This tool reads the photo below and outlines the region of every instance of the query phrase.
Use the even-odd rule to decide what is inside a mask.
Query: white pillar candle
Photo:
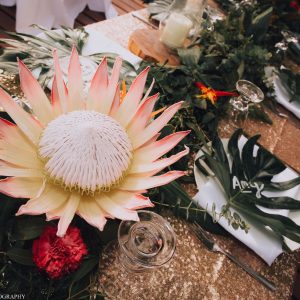
[[[166,22],[165,26],[162,31],[161,36],[160,38],[163,43],[172,48],[178,48],[183,46],[184,42],[188,35],[191,28],[192,28],[193,24],[191,20],[185,16],[181,14],[173,12],[169,17]]]

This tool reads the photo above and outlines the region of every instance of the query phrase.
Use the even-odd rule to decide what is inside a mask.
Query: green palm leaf
[[[84,28],[71,29],[64,27],[58,31],[48,31],[40,27],[37,27],[42,30],[45,37],[46,38],[23,34],[1,31],[0,32],[9,37],[0,39],[0,43],[4,45],[4,47],[0,49],[0,69],[4,70],[5,73],[18,75],[18,69],[17,58],[21,59],[31,71],[37,69],[41,71],[37,78],[43,87],[46,87],[51,79],[53,74],[53,63],[52,52],[55,47],[60,58],[68,57],[74,45],[81,56],[83,47],[87,41],[89,35]],[[109,68],[112,68],[114,60],[117,55],[112,53],[99,53],[86,56],[91,60],[99,64],[105,55],[107,58]],[[135,67],[125,60],[121,73],[121,78],[127,77],[132,71],[134,76],[136,73]]]

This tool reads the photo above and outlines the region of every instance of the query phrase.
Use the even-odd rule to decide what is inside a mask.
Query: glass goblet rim
[[[122,226],[123,226],[128,222],[137,223],[140,221],[122,220],[121,222],[118,229],[118,239],[120,250],[121,251],[123,251],[126,256],[131,260],[135,261],[141,266],[149,269],[159,267],[167,263],[173,256],[175,252],[177,239],[174,231],[172,227],[168,221],[158,214],[151,211],[145,210],[139,210],[136,212],[140,215],[145,214],[151,216],[160,220],[163,225],[164,226],[159,226],[162,227],[168,231],[172,238],[172,242],[173,246],[169,252],[170,253],[166,256],[165,256],[163,260],[147,262],[149,263],[147,265],[144,260],[139,258],[135,256],[120,242],[121,238],[121,234]],[[143,256],[148,257],[152,257],[152,255],[146,255],[146,254]]]
[[[264,97],[264,94],[262,90],[255,84],[254,83],[244,79],[239,79],[236,83],[236,90],[242,95],[243,95],[247,96],[243,90],[242,88],[244,84],[245,85],[251,88],[257,95],[257,99],[258,97],[259,101],[253,101],[255,102],[259,102],[263,101]],[[250,100],[250,102],[254,102],[252,101]]]

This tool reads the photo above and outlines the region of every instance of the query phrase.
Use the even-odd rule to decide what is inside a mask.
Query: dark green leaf
[[[7,256],[12,260],[20,264],[24,265],[33,266],[34,264],[32,260],[32,254],[31,250],[16,248],[10,248],[7,252]]]
[[[258,171],[255,165],[253,156],[254,146],[256,145],[257,141],[260,137],[260,135],[256,135],[256,136],[251,137],[245,144],[242,150],[242,163],[243,161],[244,172],[248,181],[252,180],[256,175]]]
[[[184,65],[191,66],[197,65],[200,58],[201,53],[201,49],[199,46],[195,46],[191,48],[182,48],[178,49],[178,54],[180,58],[181,61]]]
[[[252,22],[249,32],[251,34],[252,34],[255,41],[256,42],[261,42],[265,37],[265,35],[267,32],[272,14],[273,9],[274,8],[270,7],[255,17]]]
[[[264,110],[264,109],[258,106],[254,105],[253,105],[249,107],[249,118],[256,120],[259,120],[271,125],[273,124],[273,122],[271,118],[269,116]]]
[[[300,201],[294,199],[290,197],[268,197],[261,195],[261,198],[257,198],[254,194],[247,194],[246,196],[244,195],[242,196],[243,200],[246,200],[250,202],[267,208],[276,209],[300,209]],[[237,201],[239,200],[237,196]]]
[[[264,183],[265,185],[265,189],[268,190],[275,191],[273,190],[281,191],[288,190],[300,184],[300,176],[294,179],[283,182],[274,182]]]
[[[43,230],[45,226],[46,222],[44,217],[37,216],[39,217],[31,216],[24,216],[26,217],[22,217],[16,218],[13,229],[11,234],[13,239],[18,240],[29,240],[34,239],[39,237]]]
[[[236,176],[241,180],[244,179],[244,175],[240,153],[238,146],[238,141],[243,131],[241,130],[243,129],[237,129],[234,133],[229,140],[228,145],[228,151],[232,158],[232,174]]]
[[[240,201],[237,206],[235,202],[233,205],[234,208],[256,221],[257,223],[262,225],[266,227],[270,227],[273,231],[279,233],[284,236],[300,244],[300,226],[293,221],[287,217],[281,215],[271,214],[266,213],[257,208],[254,204],[250,204],[249,202],[245,201]]]
[[[257,169],[256,178],[264,182],[266,178],[269,179],[275,175],[280,173],[281,172],[286,169],[285,165],[269,152],[261,147],[258,150],[256,159],[255,160],[255,164]]]
[[[217,135],[213,140],[212,142],[212,146],[214,150],[214,155],[219,162],[223,163],[224,167],[229,170],[229,164],[226,152],[225,152],[222,141],[220,139]]]
[[[231,179],[230,175],[230,171],[223,163],[218,161],[210,156],[211,155],[206,154],[206,157],[205,162],[209,164],[208,165],[212,171],[216,176],[221,184],[227,196],[228,195],[229,197],[230,193]]]
[[[91,272],[99,262],[99,258],[97,257],[90,257],[92,258],[85,259],[82,263],[80,267],[74,274],[72,277],[72,284],[80,280],[85,276]]]

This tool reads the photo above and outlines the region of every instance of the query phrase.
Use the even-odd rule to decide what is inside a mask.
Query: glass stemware
[[[238,80],[236,84],[236,89],[240,95],[231,98],[229,102],[231,106],[231,116],[233,119],[235,124],[239,127],[243,127],[243,125],[248,116],[250,106],[260,103],[264,99],[264,95],[261,89],[257,86],[251,82],[246,80]]]
[[[119,251],[119,261],[126,271],[131,272],[141,272],[160,267],[167,263],[173,256],[176,245],[176,236],[170,224],[163,218],[159,215],[153,212],[141,210],[138,213],[140,220],[139,222],[131,221],[122,221],[119,227],[118,233]]]

